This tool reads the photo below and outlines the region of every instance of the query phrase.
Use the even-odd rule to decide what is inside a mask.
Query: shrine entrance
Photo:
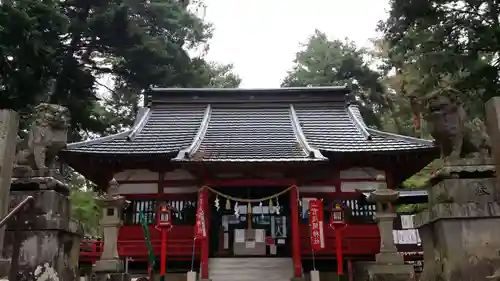
[[[248,202],[237,202],[229,200],[231,208],[227,208],[227,200],[222,196],[216,196],[215,200],[219,199],[219,210],[212,208],[213,213],[211,222],[210,237],[213,237],[211,250],[212,256],[219,257],[261,257],[265,256],[272,257],[291,257],[290,239],[291,235],[289,194],[287,192],[274,198],[248,204]],[[235,188],[223,188],[215,189],[222,194],[241,199],[259,199],[279,193],[288,187],[237,187]],[[211,204],[216,205],[213,199]]]

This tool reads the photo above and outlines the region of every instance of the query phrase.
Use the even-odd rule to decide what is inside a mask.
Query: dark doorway
[[[241,248],[248,248],[257,247],[261,250],[252,253],[251,256],[262,256],[287,257],[291,256],[290,243],[291,230],[290,225],[290,211],[289,196],[288,192],[277,197],[257,202],[251,203],[251,212],[249,213],[248,203],[242,202],[238,202],[237,207],[238,211],[235,215],[235,201],[230,201],[230,209],[226,208],[226,198],[218,195],[220,209],[212,208],[212,216],[210,232],[211,242],[211,255],[220,257],[239,256],[246,256],[245,252]],[[215,189],[223,194],[242,199],[258,199],[268,197],[287,189],[287,187],[227,187]],[[251,229],[255,236],[253,240],[248,237],[247,229]],[[211,203],[214,207],[217,196],[211,196]],[[265,248],[261,245],[265,242]]]

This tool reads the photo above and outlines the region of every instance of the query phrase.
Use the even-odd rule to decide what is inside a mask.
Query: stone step
[[[289,281],[293,275],[293,263],[291,258],[212,258],[209,262],[209,267],[210,279],[213,281],[260,281],[264,280],[269,281]]]

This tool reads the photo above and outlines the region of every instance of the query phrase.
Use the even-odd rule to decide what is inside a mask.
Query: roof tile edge
[[[367,140],[371,140],[371,135],[367,129],[367,127],[363,120],[359,120],[356,113],[353,111],[356,110],[354,109],[359,110],[357,106],[353,105],[348,105],[347,107],[347,111],[349,116],[351,120],[353,120],[355,125],[365,138]]]
[[[291,103],[289,108],[291,124],[296,138],[299,143],[305,152],[312,158],[322,159],[326,159],[319,150],[310,146],[306,137],[302,130],[302,128],[294,107]]]
[[[180,150],[176,157],[173,160],[175,161],[184,160],[187,158],[189,158],[198,150],[202,143],[206,133],[207,132],[211,117],[212,109],[210,104],[208,104],[205,110],[204,116],[201,122],[197,132],[193,139],[193,140],[189,147],[188,147],[184,149]]]
[[[146,107],[143,112],[140,121],[131,129],[130,133],[127,137],[128,142],[129,141],[132,141],[142,130],[147,123],[151,115],[151,111],[149,107]]]
[[[78,142],[67,144],[65,151],[70,151],[77,148],[88,145],[100,144],[100,143],[116,139],[123,137],[128,139],[129,136],[141,125],[144,118],[151,113],[149,108],[140,108],[137,114],[136,120],[139,119],[140,121],[134,124],[134,125],[131,129],[118,133],[94,139],[86,140]]]

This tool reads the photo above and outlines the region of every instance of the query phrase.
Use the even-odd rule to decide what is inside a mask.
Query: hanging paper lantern
[[[227,197],[226,202],[225,209],[228,210],[232,209],[231,208],[231,204],[229,199]]]
[[[273,203],[272,199],[273,198],[269,199],[269,204],[268,202],[269,208],[269,212],[271,215],[274,211],[273,207]]]
[[[277,197],[276,200],[275,212],[278,216],[280,213],[280,207],[279,202]]]

